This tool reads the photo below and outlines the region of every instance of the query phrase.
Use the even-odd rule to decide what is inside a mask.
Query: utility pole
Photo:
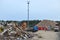
[[[28,7],[27,11],[28,17],[27,15],[28,21],[27,19],[28,23],[28,28],[29,26],[29,0],[27,0],[27,9]]]

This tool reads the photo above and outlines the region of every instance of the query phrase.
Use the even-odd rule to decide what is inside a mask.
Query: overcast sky
[[[30,0],[30,6],[29,19],[32,20],[42,20],[46,19],[51,20],[60,20],[60,0]],[[27,20],[27,0],[0,0],[0,20]]]

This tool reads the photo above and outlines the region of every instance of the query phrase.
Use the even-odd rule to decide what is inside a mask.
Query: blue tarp
[[[38,29],[38,26],[34,26],[33,29],[35,31],[39,30]]]

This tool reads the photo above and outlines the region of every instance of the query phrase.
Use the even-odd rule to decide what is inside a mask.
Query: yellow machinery
[[[0,33],[3,32],[4,28],[2,27],[0,27]]]

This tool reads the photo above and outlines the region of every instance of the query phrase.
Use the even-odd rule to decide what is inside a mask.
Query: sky
[[[29,11],[29,20],[45,20],[43,19],[52,20],[59,20],[60,22],[60,0],[30,0]],[[0,20],[20,20],[18,21],[23,20],[27,20],[27,13],[28,15],[27,10],[27,0],[0,0]]]

